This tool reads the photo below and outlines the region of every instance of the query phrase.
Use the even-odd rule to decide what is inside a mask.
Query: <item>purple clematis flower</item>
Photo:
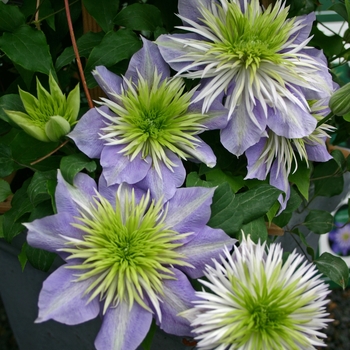
[[[281,195],[279,199],[281,206],[280,211],[285,209],[290,193],[290,187],[288,177],[292,171],[293,163],[294,167],[293,173],[298,169],[298,162],[305,160],[308,166],[308,161],[325,162],[332,158],[327,149],[326,144],[326,139],[329,138],[328,132],[332,131],[334,128],[326,123],[318,127],[308,136],[298,139],[290,139],[277,135],[271,130],[267,129],[267,136],[262,138],[245,152],[248,162],[247,168],[248,170],[247,179],[256,178],[260,180],[264,180],[269,176],[269,181],[271,185],[283,191],[286,195]],[[327,106],[329,98],[320,100],[311,104],[311,112],[317,123],[331,111]]]
[[[223,97],[225,106],[229,109],[229,122],[221,132],[221,143],[232,153],[239,156],[265,136],[267,127],[277,135],[288,138],[302,138],[311,134],[316,126],[316,120],[312,117],[307,100],[324,98],[329,95],[332,85],[325,58],[322,52],[307,46],[310,39],[309,35],[315,15],[311,14],[294,18],[288,18],[289,9],[282,0],[278,0],[265,9],[260,5],[259,0],[179,0],[179,16],[183,23],[180,28],[187,32],[183,34],[161,35],[157,40],[162,55],[172,68],[178,71],[177,75],[195,79],[201,79],[201,90],[194,101],[203,100],[203,113],[209,108],[217,97]]]
[[[331,245],[332,250],[336,253],[338,254],[342,254],[344,256],[349,256],[350,254],[350,224],[343,225],[345,224],[343,223],[339,222],[335,223],[335,228],[331,231],[329,233],[329,238]]]
[[[175,193],[175,189],[183,184],[185,177],[185,170],[181,160],[189,159],[205,163],[209,167],[215,166],[216,158],[210,147],[197,136],[206,130],[223,128],[227,123],[227,111],[221,103],[215,101],[205,114],[202,113],[202,102],[194,102],[199,93],[194,89],[186,93],[183,78],[170,78],[170,69],[159,53],[157,45],[143,38],[143,48],[132,57],[124,78],[120,77],[99,65],[92,74],[109,98],[101,98],[102,107],[90,110],[83,116],[69,135],[75,142],[79,149],[92,158],[100,158],[104,176],[108,185],[118,184],[125,182],[150,190],[153,197],[168,199]]]
[[[210,207],[214,189],[196,187],[177,189],[173,197],[167,202],[152,199],[149,193],[126,184],[107,186],[105,179],[101,177],[98,189],[94,180],[85,174],[77,174],[73,186],[67,183],[59,172],[56,193],[57,214],[25,224],[28,229],[28,242],[31,246],[57,253],[66,263],[53,272],[44,283],[39,298],[39,313],[36,323],[51,319],[70,325],[80,324],[101,315],[104,321],[94,344],[98,350],[135,350],[147,334],[153,318],[165,332],[185,336],[191,334],[188,320],[176,315],[190,307],[195,292],[187,277],[196,278],[202,276],[205,264],[213,264],[212,258],[218,257],[225,245],[231,248],[235,242],[220,229],[213,229],[206,225],[211,214]]]

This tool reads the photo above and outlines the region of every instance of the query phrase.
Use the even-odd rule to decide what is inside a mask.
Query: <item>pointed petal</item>
[[[170,76],[170,71],[169,67],[162,57],[156,44],[142,37],[141,38],[143,42],[143,47],[139,51],[135,53],[131,59],[127,72],[124,74],[127,79],[132,79],[135,83],[139,80],[139,76],[137,72],[139,72],[143,78],[151,83],[153,83],[155,72],[157,69],[158,74],[160,73],[162,77],[161,81],[166,78]]]
[[[293,138],[301,138],[310,135],[315,129],[317,124],[317,120],[307,111],[298,106],[294,103],[287,99],[285,99],[285,103],[287,107],[287,111],[285,112],[281,110],[270,111],[267,122],[267,126],[274,132],[278,135],[281,136],[292,139]]]
[[[194,137],[197,139],[196,145],[197,143],[197,147],[194,149],[189,147],[185,147],[183,144],[181,147],[183,150],[194,158],[194,161],[200,161],[207,165],[207,166],[211,168],[215,166],[216,164],[216,157],[213,151],[208,144],[207,144],[197,136]]]
[[[315,13],[314,12],[310,13],[310,14],[297,17],[295,21],[301,21],[303,26],[298,32],[293,34],[290,38],[294,38],[293,43],[293,45],[297,45],[302,43],[308,38],[309,38],[313,23],[315,21],[316,17]]]
[[[93,72],[92,70],[92,73],[95,79],[103,91],[105,92],[109,99],[115,102],[118,102],[113,95],[120,95],[122,91],[121,86],[122,88],[123,79],[117,75],[108,70],[106,67],[102,66],[97,66]]]
[[[152,321],[152,313],[151,313],[143,308],[135,302],[130,310],[128,303],[121,302],[117,307],[109,307],[106,312],[103,318],[103,323],[95,341],[96,350],[136,350],[147,334]]]
[[[52,252],[54,252],[64,257],[68,254],[65,253],[57,252],[57,249],[64,247],[67,241],[60,235],[63,235],[80,239],[82,236],[82,232],[70,224],[77,221],[69,213],[58,213],[58,214],[35,220],[29,223],[25,223],[24,226],[28,229],[27,240],[32,247],[39,248]]]
[[[195,268],[175,266],[192,278],[198,278],[204,275],[203,271],[206,264],[210,266],[214,266],[212,259],[216,259],[219,260],[220,254],[222,254],[225,245],[230,251],[237,240],[230,237],[221,229],[214,229],[208,226],[204,226],[199,229],[197,234],[191,236],[192,239],[186,244],[176,249],[176,251],[186,256],[186,261],[193,265]]]
[[[248,170],[247,174],[246,179],[249,179],[256,178],[260,180],[265,180],[267,175],[267,167],[265,162],[264,161],[260,162],[259,166],[256,166],[257,162],[260,158],[265,146],[267,139],[266,137],[262,137],[259,142],[252,146],[246,150],[245,154],[247,158],[247,170]]]
[[[99,314],[100,308],[98,298],[93,299],[90,303],[87,304],[89,296],[83,296],[84,292],[92,282],[92,278],[81,282],[71,282],[76,279],[76,271],[65,268],[68,265],[63,265],[55,271],[44,281],[42,289],[39,296],[39,300],[38,304],[39,308],[39,314],[36,321],[37,323],[46,321],[52,319],[64,324],[71,325],[79,324],[95,318]]]
[[[266,119],[262,112],[257,108],[256,113],[254,108],[254,114],[260,125],[260,128],[252,121],[247,110],[242,104],[236,108],[230,120],[225,128],[221,132],[221,142],[226,149],[234,155],[239,156],[243,154],[248,148],[252,146],[259,141],[262,136],[265,136]]]
[[[99,193],[111,203],[112,207],[116,208],[115,207],[116,197],[116,193],[118,189],[121,185],[119,184],[115,184],[110,186],[108,186],[106,180],[104,176],[100,176],[99,179]],[[123,187],[128,189],[129,190],[131,194],[132,189],[134,190],[136,202],[139,202],[142,196],[146,194],[146,191],[145,191],[138,187],[140,186],[130,185],[124,182],[122,185]]]
[[[80,204],[86,205],[86,203],[92,202],[92,198],[96,193],[96,183],[91,177],[86,174],[81,173],[77,174],[73,182],[74,186],[71,185],[65,181],[61,174],[60,170],[58,170],[57,178],[58,182],[56,189],[55,195],[56,205],[58,213],[64,212],[68,213],[72,216],[78,216],[79,214],[78,208]]]
[[[202,23],[203,22],[199,19],[203,17],[199,10],[200,7],[204,6],[208,8],[210,8],[211,2],[213,1],[209,0],[190,0],[192,1],[184,0],[179,0],[178,5],[179,14],[184,17],[188,19],[192,20],[198,23]],[[183,23],[186,24],[188,23]]]
[[[308,160],[312,161],[321,162],[325,162],[331,159],[332,159],[332,157],[329,153],[326,146],[325,142],[323,143],[313,142],[315,143],[305,143],[305,146],[308,157]]]
[[[105,177],[108,186],[118,183],[126,182],[130,184],[134,184],[142,180],[146,175],[151,165],[151,160],[149,156],[145,159],[141,159],[141,153],[138,154],[133,161],[130,161],[129,157],[119,153],[124,147],[124,145],[115,145],[111,146],[105,146],[101,154],[101,164],[103,168],[103,176]]]
[[[277,172],[278,166],[278,162],[279,161],[275,160],[271,168],[270,177],[270,184],[275,187],[283,191],[284,193],[279,196],[278,201],[280,202],[281,206],[279,211],[278,214],[284,210],[286,208],[287,202],[290,196],[290,185],[288,179],[288,175],[284,166],[281,166],[279,172]]]
[[[145,191],[150,190],[152,198],[158,200],[163,196],[164,202],[172,198],[176,190],[176,188],[181,186],[184,182],[186,176],[186,172],[184,167],[180,158],[176,156],[173,152],[166,150],[167,157],[177,166],[174,166],[172,171],[162,162],[159,163],[162,176],[161,179],[155,168],[151,166],[145,178],[136,185]]]
[[[191,58],[187,61],[183,62],[172,62],[175,60],[184,55],[185,55],[193,50],[189,47],[186,47],[185,45],[174,40],[176,38],[189,40],[194,39],[199,39],[200,41],[200,36],[196,34],[190,33],[186,34],[160,35],[157,39],[156,42],[158,45],[160,52],[164,59],[170,66],[170,67],[176,71],[179,71],[184,68],[191,62]]]
[[[210,207],[215,188],[192,187],[190,188],[182,188],[178,189],[173,197],[169,202],[167,216],[164,222],[174,230],[181,233],[190,232],[196,232],[199,228],[204,226],[209,220],[211,213]],[[191,236],[187,238],[191,240]]]
[[[104,145],[105,141],[101,139],[99,135],[100,129],[106,126],[103,116],[102,116],[95,107],[83,115],[76,125],[72,132],[67,135],[73,140],[79,149],[91,158],[100,158]],[[102,105],[101,110],[110,115],[115,115],[106,107]]]
[[[179,313],[188,309],[193,306],[191,302],[196,299],[195,292],[187,277],[180,271],[176,269],[171,269],[174,274],[175,274],[176,280],[163,280],[163,290],[164,294],[160,296],[163,301],[160,305],[162,316],[161,322],[157,319],[157,324],[166,332],[180,336],[192,336],[189,321],[183,317],[177,315]],[[157,318],[157,314],[155,312],[155,317]]]
[[[227,125],[228,121],[228,109],[224,107],[220,101],[221,98],[216,98],[212,103],[209,109],[205,114],[208,117],[201,122],[208,130],[223,129]],[[203,100],[199,101],[200,102],[191,103],[186,113],[202,113],[203,105]],[[194,100],[198,96],[200,92],[196,91],[191,99]]]

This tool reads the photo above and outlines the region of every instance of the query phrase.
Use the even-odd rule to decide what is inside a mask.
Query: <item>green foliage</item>
[[[328,253],[324,253],[319,257],[314,262],[321,273],[322,273],[332,281],[339,285],[344,289],[345,289],[348,284],[349,278],[349,269],[346,263],[340,258]]]
[[[333,217],[329,212],[321,210],[311,210],[306,217],[304,222],[303,224],[311,231],[318,234],[323,234],[328,232],[332,230],[333,226]]]

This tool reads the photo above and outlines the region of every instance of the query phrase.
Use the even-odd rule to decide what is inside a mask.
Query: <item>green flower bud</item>
[[[26,112],[14,111],[5,110],[6,114],[19,126],[28,134],[35,138],[45,142],[56,142],[65,135],[70,132],[71,127],[76,121],[79,112],[80,104],[80,93],[79,84],[68,94],[67,98],[62,92],[51,73],[49,74],[49,84],[50,92],[45,90],[37,78],[37,97],[19,88],[19,94]]]
[[[46,123],[45,128],[45,132],[50,141],[57,142],[62,137],[69,133],[70,129],[70,125],[68,121],[62,117],[60,116],[54,116],[50,118],[50,120]]]
[[[334,93],[331,97],[329,102],[329,106],[333,113],[337,115],[342,116],[350,112],[350,83],[347,83],[347,84],[343,86]]]

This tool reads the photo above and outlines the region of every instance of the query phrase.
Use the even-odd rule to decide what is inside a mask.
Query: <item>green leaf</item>
[[[338,2],[329,7],[329,10],[334,11],[342,17],[346,21],[348,21],[348,14],[347,9],[344,3],[342,3]]]
[[[0,238],[4,238],[4,234],[3,225],[4,218],[3,215],[0,215]]]
[[[311,231],[317,234],[323,234],[328,232],[332,230],[333,226],[334,219],[333,217],[329,212],[321,210],[311,210],[306,217],[304,222],[303,225],[304,225]]]
[[[58,146],[58,143],[48,142],[42,142],[33,138],[27,134],[23,131],[19,131],[10,144],[12,151],[12,158],[16,163],[33,168],[36,168],[36,165],[31,165],[31,163],[50,153],[52,151]],[[37,164],[40,165],[40,163]]]
[[[347,15],[348,20],[347,18],[348,23],[350,23],[350,0],[345,0],[345,4]]]
[[[34,203],[38,203],[46,200],[51,198],[49,188],[51,188],[51,183],[56,184],[57,172],[56,170],[53,170],[45,172],[35,172],[27,189],[27,193],[31,202]]]
[[[82,153],[77,154],[70,155],[62,158],[60,166],[61,171],[64,178],[68,183],[73,184],[73,180],[76,174],[82,170],[85,169],[90,172],[96,171],[96,163]]]
[[[201,179],[200,178],[197,172],[192,172],[188,174],[186,178],[186,187],[198,187],[196,186],[203,187],[213,187],[210,182],[205,181]]]
[[[236,208],[235,203],[235,195],[230,187],[229,183],[224,183],[217,188],[214,193],[213,200],[211,207],[211,217],[208,223],[208,225],[214,228],[220,228],[224,230],[229,236],[239,231],[243,223],[243,218],[239,211],[235,211]]]
[[[346,162],[345,158],[343,154],[340,150],[336,149],[332,151],[331,154],[334,160],[338,165],[339,168],[345,170],[346,168]]]
[[[5,110],[11,110],[25,112],[22,102],[18,94],[8,94],[0,97],[0,118],[6,121],[7,122],[11,123],[10,119],[4,111]]]
[[[311,256],[312,259],[314,259],[314,255],[315,256],[313,248],[309,245],[306,239],[304,234],[298,229],[296,229],[292,231],[292,233],[297,235],[300,239],[303,244],[306,248],[307,253]]]
[[[20,254],[18,255],[18,259],[21,265],[22,271],[23,272],[25,268],[26,264],[28,260],[27,258],[26,251],[28,245],[25,241],[25,243],[23,243]]]
[[[8,196],[12,194],[12,192],[9,183],[2,179],[0,179],[0,202],[1,202],[5,201]]]
[[[12,199],[11,204],[12,208],[3,215],[3,228],[4,238],[9,242],[26,228],[21,224],[21,219],[23,215],[28,213],[32,211],[34,207],[27,194],[27,189],[29,184],[29,180],[26,180],[23,184],[21,188],[17,190]]]
[[[6,145],[0,144],[0,177],[5,177],[11,174],[16,168],[12,158],[11,148],[10,147]]]
[[[235,200],[237,209],[241,211],[244,216],[243,223],[247,223],[256,219],[266,214],[269,210],[275,203],[278,199],[278,197],[281,193],[281,191],[272,186],[265,184],[260,185],[260,186],[253,188],[246,192],[239,194],[237,194]]]
[[[52,264],[56,256],[56,254],[40,249],[34,248],[28,245],[27,244],[25,251],[27,257],[32,266],[40,270],[44,271],[48,271]]]
[[[129,59],[133,54],[141,48],[142,44],[140,38],[132,31],[125,29],[121,29],[116,32],[112,31],[107,33],[99,45],[92,50],[85,68],[87,82],[89,87],[95,86],[96,84],[94,79],[90,73],[96,66],[101,65],[108,67],[113,65],[125,59]]]
[[[300,192],[306,200],[308,200],[309,192],[310,181],[310,177],[311,171],[306,162],[299,162],[297,171],[295,173],[291,173],[289,176],[289,181],[295,184]]]
[[[147,4],[137,4],[137,3],[126,7],[115,17],[114,22],[118,25],[125,27],[129,29],[140,31],[147,31],[154,32],[157,28],[162,26],[163,24],[160,10],[155,6]]]
[[[6,31],[10,32],[14,31],[20,26],[25,23],[25,18],[17,6],[10,6],[6,5],[0,1],[0,31]]]
[[[0,37],[0,49],[15,63],[30,71],[40,72],[48,75],[51,70],[55,74],[49,47],[46,42],[46,38],[43,32],[35,29],[27,25],[23,25],[12,33],[4,33],[2,37]]]
[[[104,36],[103,32],[94,33],[92,32],[88,32],[82,36],[77,40],[77,44],[80,57],[84,57],[87,58],[90,54],[92,50],[95,46],[99,45]],[[73,47],[67,47],[63,52],[57,59],[55,65],[57,70],[59,70],[65,66],[71,63],[75,58]]]
[[[347,287],[349,279],[349,269],[347,265],[344,260],[339,257],[333,255],[329,253],[324,253],[318,258],[314,262],[321,273],[322,273],[335,283],[339,285],[344,289]]]
[[[311,178],[315,185],[314,196],[323,196],[330,197],[342,193],[344,185],[344,181],[343,177],[342,172],[337,163],[333,158],[327,162],[318,164],[315,167]]]
[[[219,185],[225,182],[229,183],[232,189],[235,193],[239,190],[244,187],[245,183],[242,176],[232,176],[232,173],[228,172],[225,172],[220,169],[213,169],[207,172],[206,173],[206,178],[210,183],[214,185],[214,186]]]
[[[253,242],[258,243],[259,241],[262,243],[266,241],[268,237],[268,232],[266,226],[265,221],[263,217],[261,217],[248,223],[243,225],[242,229],[246,237],[247,237],[249,234]]]
[[[213,197],[213,203],[211,207],[212,213],[208,225],[215,228],[220,228],[230,235],[237,233],[243,225],[255,220],[265,215],[274,204],[281,192],[281,191],[272,186],[264,184],[254,188],[242,194],[234,194],[228,183],[224,183],[217,188]]]
[[[112,0],[114,1],[108,0],[83,0],[83,3],[90,15],[93,17],[103,30],[105,32],[109,32],[107,31],[113,30],[114,26],[113,19],[117,15],[119,8],[119,0]]]

